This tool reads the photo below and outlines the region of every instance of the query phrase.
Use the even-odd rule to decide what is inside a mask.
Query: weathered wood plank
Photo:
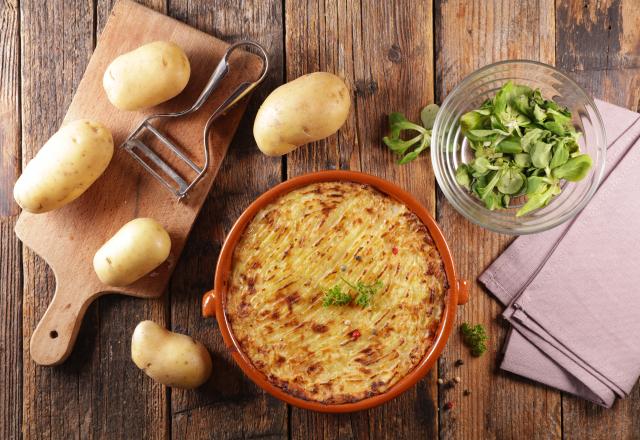
[[[21,433],[22,399],[22,253],[20,244],[13,232],[16,216],[19,210],[12,197],[13,186],[20,171],[21,143],[20,128],[20,42],[19,11],[17,1],[5,1],[0,3],[0,85],[0,277],[0,438],[7,439],[19,438]]]
[[[18,214],[19,209],[12,196],[14,183],[20,171],[20,103],[19,99],[20,89],[20,22],[18,4],[17,0],[0,1],[0,141],[2,148],[0,152],[0,217],[8,217]]]
[[[187,333],[204,342],[212,354],[214,365],[213,376],[207,384],[196,391],[171,390],[172,438],[287,438],[287,405],[260,391],[236,366],[223,342],[214,319],[203,320],[200,315],[201,295],[212,287],[216,261],[226,234],[241,212],[262,192],[281,181],[281,159],[264,157],[256,147],[252,134],[252,125],[258,106],[270,91],[283,81],[282,9],[280,1],[243,3],[221,1],[193,3],[186,1],[170,1],[169,14],[197,28],[230,42],[248,38],[263,44],[270,55],[271,68],[268,77],[252,97],[252,101],[223,163],[212,190],[196,222],[170,285],[171,326],[175,331]]]
[[[558,67],[570,73],[582,86],[596,97],[635,110],[640,109],[640,3],[634,0],[585,1],[572,0],[558,3],[556,23],[558,36],[556,47]]]
[[[22,76],[23,165],[33,157],[42,144],[57,128],[71,99],[73,90],[81,77],[83,69],[91,53],[93,28],[91,5],[72,2],[65,4],[52,4],[43,9],[37,2],[21,2]],[[79,437],[80,423],[86,416],[95,416],[86,410],[86,402],[80,402],[79,372],[69,363],[61,368],[49,369],[37,367],[29,358],[28,341],[35,326],[45,310],[54,290],[54,281],[52,273],[43,261],[25,247],[23,254],[24,262],[23,355],[25,360],[23,376],[24,398],[22,423],[25,436],[29,438],[44,438]],[[95,309],[88,313],[88,320],[95,321]],[[82,359],[87,363],[87,355]]]
[[[22,257],[21,246],[13,231],[15,224],[16,217],[0,217],[0,272],[0,337],[0,438],[7,439],[19,438],[21,433],[22,405],[23,398],[22,389]]]
[[[114,296],[101,297],[95,307],[98,317],[96,327],[97,337],[94,343],[99,344],[101,362],[99,371],[91,386],[93,392],[103,392],[103,399],[94,399],[96,418],[91,420],[89,428],[94,436],[102,438],[130,438],[137,435],[143,438],[168,438],[170,430],[169,397],[165,388],[147,377],[134,366],[130,358],[130,339],[136,324],[144,319],[151,319],[161,324],[166,324],[168,320],[168,300],[166,295],[156,300],[143,300]],[[94,44],[105,25],[115,0],[96,0]],[[166,12],[166,2],[162,0],[142,0],[137,2],[160,12]]]
[[[98,39],[110,15],[114,5],[118,0],[95,0],[96,4],[96,21],[95,25],[96,29],[96,37]],[[167,4],[168,0],[134,0],[134,1],[156,11],[161,12],[166,14],[167,10]]]
[[[479,359],[471,358],[467,350],[462,347],[458,332],[454,333],[439,363],[439,375],[447,380],[460,375],[462,383],[451,389],[442,388],[440,395],[440,404],[451,401],[456,405],[452,411],[440,411],[440,438],[561,438],[560,396],[558,392],[517,379],[498,370],[499,355],[506,329],[498,320],[502,307],[474,281],[482,271],[512,241],[509,237],[489,232],[468,222],[453,209],[440,193],[438,200],[438,220],[450,244],[460,275],[472,285],[470,302],[458,311],[458,323],[466,321],[485,324],[491,337],[490,351]],[[498,60],[521,58],[538,60],[554,64],[554,1],[542,0],[508,2],[479,0],[471,1],[457,0],[437,3],[435,13],[436,57],[436,99],[440,102],[460,80],[477,68]],[[463,367],[454,367],[454,362],[461,357],[465,362]],[[463,396],[463,389],[471,390],[471,395]]]
[[[416,120],[420,108],[433,100],[432,2],[374,2],[327,1],[323,2],[285,2],[287,81],[303,74],[319,70],[331,71],[345,79],[353,94],[351,116],[337,135],[297,150],[286,158],[288,177],[322,169],[349,168],[381,176],[397,183],[414,194],[433,212],[435,205],[435,185],[428,158],[423,158],[408,166],[400,167],[381,141],[386,129],[386,117],[389,112],[399,110]],[[376,409],[345,415],[327,415],[291,408],[291,436],[297,438],[434,438],[437,434],[435,371],[427,378],[395,400]]]
[[[321,2],[285,2],[285,14],[286,80],[289,81],[307,73],[323,70],[329,71],[345,79],[351,90],[355,92],[354,64],[352,55],[355,38],[360,38],[359,2]],[[354,106],[352,112],[345,125],[337,135],[314,143],[302,148],[287,156],[288,170],[288,177],[323,169],[340,169],[359,168],[359,152],[357,146],[357,134]]]
[[[640,109],[640,3],[632,0],[598,2],[571,1],[557,3],[556,27],[563,38],[558,38],[556,47],[558,67],[568,72],[593,95],[636,111]],[[566,438],[597,438],[640,439],[640,420],[637,416],[640,412],[640,387],[636,386],[631,396],[617,402],[610,411],[571,396],[563,396],[563,433]]]
[[[152,301],[105,297],[89,309],[72,355],[62,366],[51,368],[37,367],[29,357],[28,342],[34,327],[42,315],[55,289],[55,279],[46,264],[26,248],[24,254],[24,292],[23,333],[24,379],[23,427],[25,436],[31,438],[163,438],[168,432],[168,410],[165,390],[161,386],[143,381],[142,376],[131,364],[129,342],[133,328],[138,321],[150,318],[162,323],[165,319],[165,307],[162,300]],[[94,5],[86,2],[54,2],[44,9],[40,3],[21,3],[22,33],[23,163],[29,160],[52,133],[57,130],[94,47],[95,40]]]

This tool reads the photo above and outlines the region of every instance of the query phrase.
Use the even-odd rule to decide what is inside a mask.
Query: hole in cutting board
[[[53,339],[57,338],[58,336],[58,332],[56,330],[52,330],[49,334],[49,336]]]

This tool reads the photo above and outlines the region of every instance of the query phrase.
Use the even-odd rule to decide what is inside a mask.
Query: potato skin
[[[351,103],[349,91],[343,80],[329,72],[314,72],[300,77],[275,89],[265,100],[257,113],[253,129],[254,136],[261,151],[268,156],[278,156],[286,154],[304,144],[325,138],[336,132],[347,119]]]
[[[137,218],[127,223],[112,236],[96,253],[93,260],[94,269],[100,280],[106,285],[119,287],[131,284],[146,275],[165,261],[169,255],[171,246],[171,241],[168,233],[157,221],[151,218]]]
[[[15,201],[25,210],[32,213],[44,213],[66,205],[81,195],[106,169],[113,155],[114,145],[110,130],[98,122],[85,119],[70,122],[59,129],[44,145],[26,166],[22,174],[16,182],[13,193]]]
[[[166,101],[178,95],[187,85],[190,75],[190,63],[184,51],[177,45],[171,42],[163,41],[156,41],[139,47],[114,59],[105,71],[103,78],[103,86],[111,103],[116,107],[122,110],[138,110],[156,105]]]
[[[189,336],[172,332],[151,321],[147,320],[139,323],[136,327],[132,336],[131,347],[131,354],[133,362],[151,378],[167,386],[186,389],[196,388],[206,382],[212,371],[212,361],[209,353],[202,343],[193,339]]]

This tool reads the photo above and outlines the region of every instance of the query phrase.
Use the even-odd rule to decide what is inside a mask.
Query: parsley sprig
[[[359,281],[355,283],[355,285],[349,282],[343,278],[341,278],[347,285],[357,292],[355,299],[356,304],[362,307],[366,307],[370,305],[372,297],[381,289],[383,285],[381,281],[377,281],[373,284],[369,285]]]
[[[347,305],[353,302],[359,306],[364,308],[370,306],[373,296],[378,293],[383,286],[382,282],[379,280],[372,284],[367,284],[360,281],[353,283],[348,281],[341,277],[341,280],[346,284],[349,289],[354,291],[355,297],[349,293],[344,291],[340,285],[336,284],[326,292],[323,301],[323,306],[328,307],[333,305],[342,306]]]
[[[464,343],[470,348],[472,355],[477,357],[482,355],[487,349],[486,343],[489,339],[484,328],[480,323],[474,326],[467,323],[463,323],[460,328],[463,338]]]
[[[352,296],[347,293],[343,292],[342,288],[338,285],[334,285],[333,287],[326,292],[323,301],[323,306],[328,307],[332,305],[336,305],[340,306],[349,304],[352,300]]]

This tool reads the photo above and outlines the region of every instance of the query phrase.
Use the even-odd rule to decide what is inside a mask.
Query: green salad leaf
[[[592,161],[591,157],[585,154],[581,154],[567,160],[564,164],[554,169],[552,173],[555,178],[575,182],[583,179],[588,173],[592,166]]]
[[[587,176],[592,166],[592,160],[588,155],[580,153],[578,141],[580,134],[573,126],[571,112],[552,100],[545,99],[539,89],[534,90],[527,86],[507,82],[492,99],[487,99],[481,106],[462,115],[459,121],[462,133],[466,138],[475,157],[457,168],[455,176],[457,182],[480,198],[490,210],[506,208],[518,197],[524,196],[528,199],[517,212],[518,217],[548,205],[561,191],[560,180],[575,182]],[[415,137],[414,143],[422,140]]]
[[[429,148],[431,144],[431,131],[433,127],[439,107],[437,104],[429,104],[421,110],[420,116],[422,125],[409,121],[402,113],[396,112],[389,114],[389,135],[382,138],[386,146],[400,157],[398,164],[406,164],[416,159],[421,153]]]
[[[526,176],[522,173],[518,167],[508,166],[507,168],[502,170],[500,178],[497,184],[497,188],[499,192],[505,195],[512,195],[518,193],[526,182]]]
[[[437,114],[439,110],[439,106],[436,104],[429,104],[421,110],[420,116],[423,127],[429,130],[432,130],[434,125]]]

